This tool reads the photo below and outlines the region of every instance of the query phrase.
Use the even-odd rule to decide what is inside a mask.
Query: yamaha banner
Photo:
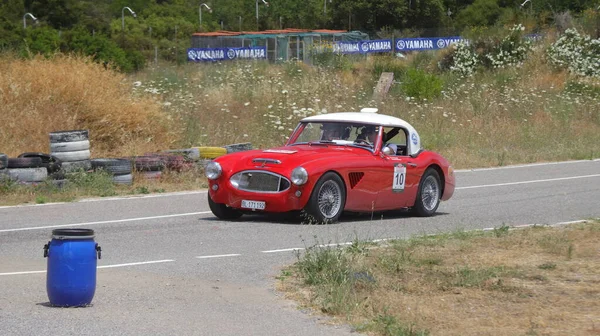
[[[395,40],[395,50],[400,52],[405,51],[415,51],[432,50],[443,49],[453,44],[457,43],[461,41],[468,41],[462,39],[459,35],[454,37],[450,37],[422,38],[403,38]]]
[[[371,40],[352,42],[338,42],[333,45],[333,52],[337,53],[350,54],[361,54],[383,52],[390,52],[393,50],[392,45],[392,40],[388,39],[382,40]]]
[[[187,52],[188,57],[188,61],[200,62],[203,61],[221,61],[239,59],[267,59],[267,52],[266,47],[261,47],[230,48],[189,48]]]

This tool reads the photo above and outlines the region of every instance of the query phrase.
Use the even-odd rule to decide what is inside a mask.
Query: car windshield
[[[338,122],[310,122],[304,124],[304,127],[296,139],[290,145],[306,144],[343,145],[353,145],[372,149],[378,134],[379,126]]]

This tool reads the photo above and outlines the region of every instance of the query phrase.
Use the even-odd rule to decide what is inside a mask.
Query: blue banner
[[[203,61],[221,61],[239,59],[267,59],[267,52],[266,47],[261,47],[230,48],[189,48],[187,52],[188,57],[188,61],[200,62]]]
[[[386,39],[381,40],[371,40],[352,42],[336,42],[333,46],[333,52],[347,54],[361,54],[383,52],[390,52],[393,50],[392,45],[392,40]]]
[[[404,51],[425,50],[432,50],[443,49],[453,44],[457,43],[461,41],[468,41],[463,39],[459,36],[455,36],[453,37],[447,37],[425,38],[403,38],[395,40],[395,50],[400,52]]]

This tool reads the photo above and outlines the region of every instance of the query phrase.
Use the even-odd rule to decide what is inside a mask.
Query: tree
[[[458,14],[457,21],[459,26],[463,28],[475,26],[486,26],[493,25],[502,14],[502,10],[496,0],[476,0],[473,4],[468,6]]]

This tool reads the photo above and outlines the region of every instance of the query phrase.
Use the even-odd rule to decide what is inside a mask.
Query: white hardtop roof
[[[331,113],[312,116],[304,118],[300,121],[305,122],[345,122],[363,124],[380,125],[386,127],[401,127],[413,131],[414,129],[409,123],[399,118],[377,113],[359,112],[341,112],[339,113]]]
[[[412,125],[402,119],[386,115],[378,114],[374,108],[369,108],[367,109],[363,109],[363,112],[345,112],[324,114],[303,118],[300,122],[316,122],[316,123],[331,122],[365,124],[375,125],[387,127],[400,127],[408,131],[408,155],[416,155],[421,149],[421,143],[419,135]]]

